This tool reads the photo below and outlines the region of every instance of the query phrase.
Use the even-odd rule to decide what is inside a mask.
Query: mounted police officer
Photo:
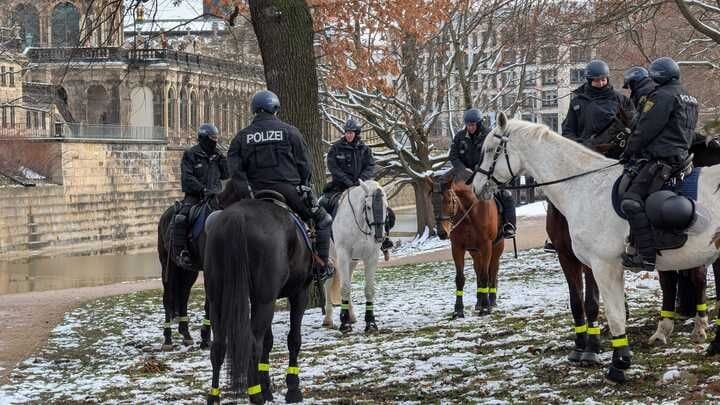
[[[213,124],[205,123],[198,128],[198,144],[186,150],[183,155],[181,165],[181,182],[182,190],[185,194],[180,210],[176,214],[174,221],[173,243],[176,254],[176,263],[182,268],[191,268],[192,264],[188,246],[188,218],[191,208],[205,199],[210,198],[223,190],[221,180],[227,179],[229,175],[227,160],[217,149],[219,131]]]
[[[256,93],[251,100],[251,110],[255,117],[249,126],[239,131],[231,143],[228,153],[228,160],[233,181],[237,181],[247,196],[251,196],[253,190],[271,190],[279,193],[284,197],[289,207],[305,221],[314,220],[316,227],[316,247],[318,255],[324,264],[314,267],[315,277],[320,281],[332,276],[332,269],[328,264],[328,258],[331,218],[324,209],[318,206],[310,187],[311,168],[305,141],[298,129],[280,120],[276,115],[280,108],[280,101],[274,93],[264,90]]]
[[[351,187],[359,185],[359,180],[366,181],[374,178],[376,168],[375,159],[371,150],[360,138],[361,128],[360,124],[354,119],[348,119],[343,128],[343,136],[330,147],[327,156],[327,166],[333,179],[325,186],[321,200],[321,205],[329,212],[334,212],[335,196]],[[388,207],[385,228],[388,233],[395,223],[395,213]],[[387,236],[382,243],[381,248],[385,253],[394,245]]]
[[[658,85],[644,103],[623,159],[626,163],[626,173],[633,177],[629,187],[622,197],[621,208],[628,218],[631,230],[631,235],[636,247],[634,255],[623,253],[623,264],[627,269],[651,271],[655,270],[656,252],[654,236],[645,209],[644,203],[647,196],[656,191],[685,167],[698,118],[698,101],[680,84],[680,68],[672,58],[664,57],[652,62],[649,68],[649,76]]]
[[[635,113],[632,102],[629,98],[614,90],[609,81],[609,67],[606,62],[598,59],[590,61],[586,66],[585,71],[586,82],[572,92],[573,97],[570,103],[568,112],[562,124],[562,135],[606,155],[607,157],[618,158],[626,141],[618,141],[618,137],[627,137],[625,123],[619,122],[617,117],[619,112],[628,120],[628,126]],[[545,244],[545,250],[551,252],[555,251],[553,244],[548,240]],[[556,208],[549,206],[548,212],[553,211],[553,214],[559,214]],[[617,142],[621,145],[611,145],[610,142]]]
[[[466,127],[455,134],[449,155],[449,159],[453,167],[453,173],[455,178],[466,179],[470,177],[474,169],[477,165],[482,163],[483,155],[482,146],[487,135],[490,131],[483,124],[482,114],[480,110],[476,108],[472,108],[465,111],[463,118]],[[496,198],[500,201],[503,209],[503,223],[502,230],[504,238],[513,238],[515,235],[516,220],[515,203],[510,192],[506,190],[501,190],[496,194]]]
[[[652,79],[650,79],[647,69],[641,66],[634,66],[624,71],[624,80],[623,89],[630,89],[630,99],[637,111],[642,111],[642,105],[655,88],[655,84]]]

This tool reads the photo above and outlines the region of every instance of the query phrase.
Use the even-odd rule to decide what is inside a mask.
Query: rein
[[[501,141],[494,153],[491,167],[486,171],[476,166],[472,176],[466,182],[468,185],[472,183],[476,174],[479,173],[486,176],[488,179],[493,181],[500,189],[509,190],[513,190],[532,189],[540,187],[562,183],[568,181],[603,171],[622,164],[620,161],[614,163],[608,166],[554,180],[546,182],[529,185],[508,186],[507,184],[511,182],[517,177],[514,173],[510,165],[509,155],[507,149],[508,137],[495,134],[494,137],[501,139]],[[511,176],[510,180],[504,183],[498,180],[494,176],[494,172],[499,158],[503,153]]]
[[[474,201],[466,211],[462,204],[454,191],[450,190],[450,193],[452,193],[452,199],[455,204],[459,205],[462,210],[463,210],[463,214],[458,221],[454,221],[448,233],[448,235],[452,233],[469,215],[472,211],[472,210],[479,201],[479,200]]]
[[[367,205],[365,204],[363,211],[365,217],[365,221],[370,231],[365,231],[358,220],[356,214],[355,210],[353,206],[352,201],[349,195],[350,191],[349,189],[345,192],[345,196],[349,204],[354,221],[360,232],[367,236],[372,235],[372,226],[367,218]]]

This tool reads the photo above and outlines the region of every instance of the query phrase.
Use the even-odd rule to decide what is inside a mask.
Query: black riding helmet
[[[589,81],[600,78],[609,78],[609,67],[607,63],[603,60],[595,59],[590,62],[586,65],[585,72],[585,78]]]
[[[649,67],[649,77],[658,84],[664,84],[669,82],[674,79],[680,79],[680,70],[679,66],[672,58],[666,57],[661,57],[652,62]]]
[[[631,85],[640,81],[645,78],[649,78],[648,70],[641,66],[634,66],[624,71],[624,81],[623,88],[626,89],[630,88]]]
[[[472,108],[465,111],[463,118],[465,124],[472,123],[478,124],[482,125],[482,122],[483,118],[482,113],[479,109],[475,108]]]
[[[361,127],[359,123],[355,120],[351,118],[346,121],[346,122],[343,127],[343,133],[345,133],[349,131],[354,131],[356,136],[359,136],[361,131]]]
[[[261,90],[256,93],[253,97],[251,101],[251,111],[254,115],[262,111],[272,114],[274,114],[278,112],[280,108],[280,102],[278,96],[274,93],[270,91],[266,90]]]
[[[216,142],[218,141],[219,131],[215,125],[210,123],[204,123],[199,126],[198,131],[198,141],[202,140],[203,138],[207,138]]]

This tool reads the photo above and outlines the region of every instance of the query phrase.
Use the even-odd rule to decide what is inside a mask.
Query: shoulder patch
[[[641,111],[645,112],[645,113],[650,111],[655,105],[655,103],[654,102],[650,100],[646,100],[643,106],[643,110]]]

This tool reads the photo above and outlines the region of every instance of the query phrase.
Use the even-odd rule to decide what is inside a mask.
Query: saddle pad
[[[690,175],[686,176],[680,186],[676,191],[680,194],[697,202],[698,194],[698,187],[701,168],[695,167]],[[622,175],[615,182],[612,189],[612,204],[615,211],[622,219],[627,219],[620,207],[621,201],[618,191]],[[667,186],[662,189],[673,189]]]
[[[312,242],[311,242],[308,234],[307,229],[303,221],[299,217],[298,215],[293,212],[288,212],[290,217],[300,232],[309,250],[312,251]]]
[[[197,207],[196,213],[191,213],[191,218],[195,217],[191,227],[191,236],[193,240],[197,240],[201,234],[204,230],[206,220],[209,215],[212,211],[207,203],[205,203]]]

